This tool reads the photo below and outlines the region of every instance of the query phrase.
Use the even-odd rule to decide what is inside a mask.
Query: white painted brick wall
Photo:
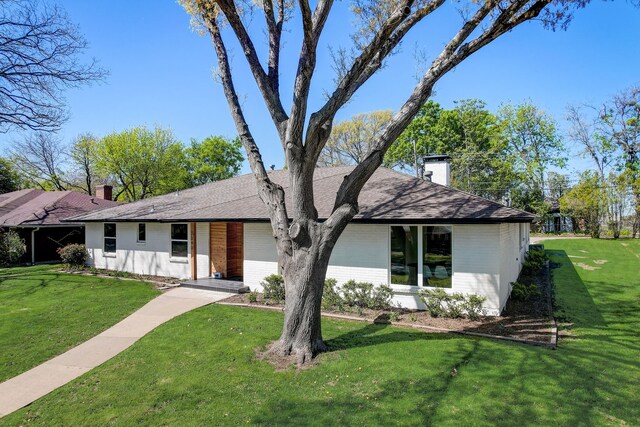
[[[141,274],[181,278],[189,278],[191,273],[188,258],[180,259],[174,259],[170,257],[170,224],[160,223],[146,223],[146,243],[137,243],[137,235],[138,223],[116,223],[116,254],[103,254],[103,223],[87,223],[86,228],[86,245],[90,255],[88,264],[95,267]],[[190,253],[190,241],[188,245]]]

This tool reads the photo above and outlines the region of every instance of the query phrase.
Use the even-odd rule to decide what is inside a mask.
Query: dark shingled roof
[[[102,199],[71,191],[46,191],[35,189],[26,189],[0,195],[0,227],[14,227],[70,225],[75,223],[61,222],[70,217],[118,205],[119,203]]]
[[[533,214],[507,207],[489,200],[388,169],[379,168],[362,190],[359,200],[359,214],[354,218],[354,222],[416,223],[471,223],[530,222],[535,218]],[[255,179],[251,173],[177,192],[107,209],[73,218],[74,221],[92,222],[113,221],[159,222],[202,221],[232,221],[251,222],[268,220],[267,210],[257,194]],[[352,170],[352,166],[318,168],[314,174],[315,202],[320,219],[325,219],[330,215],[338,188],[344,177]],[[268,173],[272,180],[282,185],[286,190],[289,185],[287,171],[272,171]]]

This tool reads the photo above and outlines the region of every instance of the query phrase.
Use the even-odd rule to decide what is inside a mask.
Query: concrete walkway
[[[177,288],[160,295],[122,321],[93,338],[62,354],[34,368],[0,384],[0,418],[30,404],[41,397],[62,386],[115,356],[161,324],[179,315],[199,307],[227,298],[230,294],[226,293],[183,288]]]

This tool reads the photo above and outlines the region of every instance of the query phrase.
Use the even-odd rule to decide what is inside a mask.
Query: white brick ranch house
[[[510,292],[510,283],[516,280],[529,244],[529,228],[534,215],[441,185],[380,167],[363,189],[359,201],[360,211],[343,233],[333,251],[327,275],[340,283],[352,279],[393,286],[396,301],[406,308],[423,308],[416,293],[426,287],[442,287],[450,292],[474,293],[486,297],[485,308],[488,314],[499,314],[504,307]],[[253,175],[249,174],[87,214],[73,219],[86,223],[86,245],[90,255],[89,264],[94,267],[144,274],[190,279],[207,278],[215,274],[227,278],[238,278],[253,290],[260,290],[264,276],[278,272],[276,249],[266,210],[257,193]],[[316,205],[320,219],[328,217],[339,185],[352,167],[317,168],[314,179]],[[288,188],[287,171],[271,171],[270,178]]]

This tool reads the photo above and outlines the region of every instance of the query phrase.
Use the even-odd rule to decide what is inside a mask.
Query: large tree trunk
[[[286,291],[284,327],[281,336],[278,341],[273,344],[270,351],[277,355],[294,357],[300,365],[311,360],[315,355],[326,350],[326,346],[323,341],[321,327],[321,304],[324,284],[329,260],[333,243],[327,244],[327,237],[322,234],[322,225],[314,221],[307,221],[308,227],[303,227],[299,230],[295,230],[297,222],[293,224],[291,234],[295,236],[293,253],[289,255],[285,253],[279,254]]]

